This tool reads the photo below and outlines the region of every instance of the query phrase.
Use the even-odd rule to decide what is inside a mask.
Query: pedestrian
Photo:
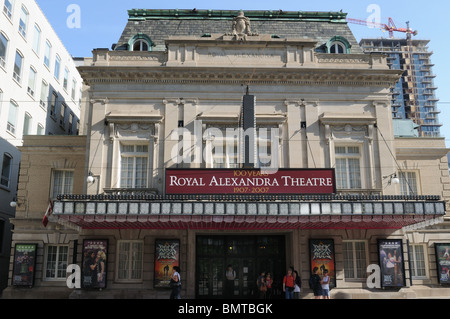
[[[171,291],[170,299],[181,299],[180,292],[181,294],[181,282],[180,269],[178,266],[174,266],[173,269],[173,273],[171,277],[170,284],[171,289],[172,287],[172,293]]]
[[[300,299],[301,285],[301,279],[297,271],[295,269],[293,273],[294,275],[294,299]]]
[[[322,299],[322,292],[321,279],[319,275],[318,274],[319,269],[318,267],[314,267],[313,270],[313,272],[309,280],[309,283],[310,287],[313,291],[315,299]]]
[[[265,299],[266,297],[267,288],[265,280],[265,271],[262,271],[257,279],[257,283],[258,293],[259,299]]]
[[[330,299],[330,290],[329,286],[330,282],[330,278],[328,274],[328,270],[324,270],[323,277],[321,281],[323,299]]]
[[[267,290],[266,295],[266,299],[271,299],[272,297],[273,292],[272,288],[273,280],[270,273],[268,272],[266,275],[266,284]]]
[[[283,279],[283,291],[285,294],[285,298],[288,299],[293,299],[294,295],[294,286],[293,267],[290,267],[287,272]]]
[[[234,294],[234,282],[236,277],[236,273],[231,264],[230,263],[227,267],[227,269],[225,275],[225,297],[230,298],[232,298]]]

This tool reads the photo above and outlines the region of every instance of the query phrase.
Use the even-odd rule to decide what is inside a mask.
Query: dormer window
[[[333,44],[332,42],[330,49],[330,53],[335,54],[344,54],[346,50],[344,44],[340,42],[334,42]]]
[[[152,49],[153,43],[149,37],[144,34],[140,33],[139,33],[134,36],[128,41],[128,50],[131,51],[143,51],[141,52],[148,51],[152,51]]]
[[[133,51],[148,51],[149,46],[147,42],[147,41],[140,39],[138,40],[136,40],[133,45]]]
[[[335,36],[330,39],[330,41],[329,39],[325,45],[326,49],[326,53],[335,54],[350,54],[351,52],[351,45],[346,38],[345,38],[341,36]]]

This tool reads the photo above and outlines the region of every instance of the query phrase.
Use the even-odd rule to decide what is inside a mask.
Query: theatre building
[[[389,69],[386,54],[364,54],[345,21],[345,12],[225,11],[197,10],[129,10],[129,22],[113,49],[96,49],[79,69],[85,83],[81,137],[24,137],[12,250],[9,284],[2,297],[117,298],[169,298],[169,277],[175,265],[181,267],[182,298],[257,298],[256,279],[262,271],[273,275],[273,298],[284,298],[281,281],[289,266],[295,267],[304,282],[300,298],[313,298],[307,282],[313,267],[330,271],[333,298],[397,298],[450,297],[448,285],[450,236],[447,212],[450,195],[450,179],[444,138],[399,134],[391,117],[391,91],[403,72]],[[229,296],[225,274],[231,264],[236,274]],[[42,223],[50,200],[54,206],[46,227]],[[77,270],[67,284],[67,267]]]

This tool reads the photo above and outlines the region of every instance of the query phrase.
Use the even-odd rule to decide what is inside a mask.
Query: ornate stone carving
[[[228,35],[230,35],[234,36],[236,40],[240,40],[245,41],[247,38],[247,36],[255,36],[259,35],[251,32],[250,24],[250,20],[247,16],[246,18],[243,11],[240,11],[237,16],[233,19],[232,28],[232,33]]]

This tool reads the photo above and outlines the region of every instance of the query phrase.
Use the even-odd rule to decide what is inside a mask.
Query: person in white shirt
[[[321,281],[323,297],[323,299],[330,299],[330,293],[329,288],[330,278],[327,270],[324,270],[323,275],[323,277]]]

